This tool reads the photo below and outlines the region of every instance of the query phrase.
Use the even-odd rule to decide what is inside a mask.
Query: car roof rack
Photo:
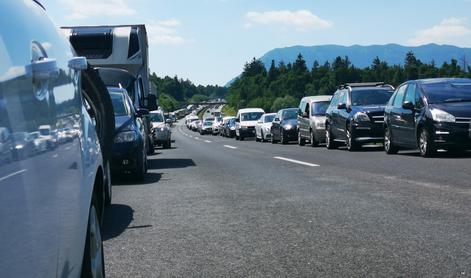
[[[393,90],[395,89],[394,86],[390,85],[391,84],[386,84],[383,82],[366,82],[362,83],[349,83],[343,84],[339,86],[339,89],[347,89],[352,90],[352,88],[365,87],[382,87],[380,88],[388,87],[392,89]]]

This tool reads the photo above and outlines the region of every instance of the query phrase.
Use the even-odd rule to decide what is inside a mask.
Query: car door
[[[330,104],[326,112],[326,121],[328,121],[330,126],[330,129],[333,135],[334,135],[335,129],[336,129],[335,124],[335,116],[339,99],[340,93],[340,91],[337,91],[333,96],[331,100]]]
[[[394,142],[402,145],[407,143],[407,139],[403,137],[406,135],[405,128],[405,123],[403,117],[403,110],[402,106],[407,88],[408,84],[404,84],[397,89],[396,95],[394,99],[390,113],[390,128]]]
[[[345,140],[346,136],[345,133],[346,123],[349,116],[349,114],[346,109],[336,109],[335,124],[336,128],[336,132],[335,137],[338,139]],[[345,91],[341,91],[341,93],[339,97],[339,104],[345,104],[348,106],[349,100],[348,102],[348,98],[349,96],[348,91],[344,90]]]
[[[407,101],[413,104],[414,109],[405,109],[403,106],[401,111],[402,111],[401,115],[402,119],[402,127],[400,135],[404,142],[409,145],[413,146],[417,142],[416,137],[416,107],[416,91],[417,87],[415,83],[410,83],[407,87],[403,103]]]
[[[261,129],[263,121],[264,123],[265,115],[262,115],[262,116],[257,122],[255,126],[256,134],[256,136],[259,136],[261,133]]]
[[[281,119],[281,114],[282,113],[278,112],[273,120],[271,129],[272,131],[272,136],[275,140],[279,140],[280,135]]]
[[[0,245],[2,249],[0,256],[0,268],[4,277],[34,277],[79,276],[82,258],[86,223],[81,221],[83,213],[88,214],[88,205],[85,212],[82,201],[89,193],[85,194],[81,182],[83,180],[81,148],[79,140],[75,139],[39,154],[6,164],[0,164]],[[82,108],[79,79],[79,73],[68,66],[73,57],[70,47],[46,15],[43,9],[32,1],[3,1],[0,8],[5,16],[0,17],[0,98],[0,125],[13,132],[36,132],[41,125],[49,125],[53,131],[65,127],[79,127]]]
[[[305,137],[307,136],[308,131],[307,126],[308,128],[309,117],[308,119],[309,113],[308,115],[309,107],[309,103],[306,101],[301,101],[299,108],[298,119],[298,127],[300,135],[300,136]],[[307,118],[306,116],[307,114]]]

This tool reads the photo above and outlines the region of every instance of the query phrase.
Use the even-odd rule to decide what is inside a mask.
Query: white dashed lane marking
[[[232,149],[236,149],[238,148],[230,145],[224,145],[224,147]]]
[[[272,158],[284,161],[289,162],[306,166],[313,167],[318,167],[321,165],[310,163],[309,163],[297,160],[281,157],[279,157],[277,156]]]

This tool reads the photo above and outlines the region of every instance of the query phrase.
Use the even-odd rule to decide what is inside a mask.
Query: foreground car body
[[[386,107],[385,114],[385,151],[390,154],[396,153],[400,148],[407,149],[419,149],[422,156],[433,156],[438,149],[442,148],[453,152],[466,150],[471,148],[471,79],[427,79],[425,80],[409,81],[398,88]]]
[[[32,156],[17,156],[18,160],[9,164],[0,164],[0,245],[2,249],[0,256],[1,277],[55,277],[104,276],[104,270],[100,226],[104,206],[103,173],[101,149],[91,118],[84,108],[80,86],[84,79],[80,71],[86,68],[86,60],[73,58],[70,46],[46,15],[44,9],[33,1],[3,1],[0,5],[0,56],[2,60],[0,67],[0,125],[13,133],[37,134],[38,146],[43,153]],[[50,126],[52,130],[64,128],[76,129],[78,136],[53,149],[47,149],[38,130],[39,126]]]

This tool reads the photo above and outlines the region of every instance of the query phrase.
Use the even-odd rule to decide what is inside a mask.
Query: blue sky
[[[167,75],[188,78],[196,84],[216,84],[223,85],[241,72],[243,65],[253,57],[259,57],[274,48],[298,45],[339,44],[344,45],[360,44],[361,45],[395,43],[406,45],[418,45],[428,43],[448,44],[471,47],[471,0],[456,0],[452,1],[434,0],[418,0],[413,2],[404,0],[348,0],[290,0],[202,0],[196,1],[186,0],[41,0],[50,15],[57,25],[80,25],[145,23],[148,29],[150,44],[150,70],[161,76]]]

